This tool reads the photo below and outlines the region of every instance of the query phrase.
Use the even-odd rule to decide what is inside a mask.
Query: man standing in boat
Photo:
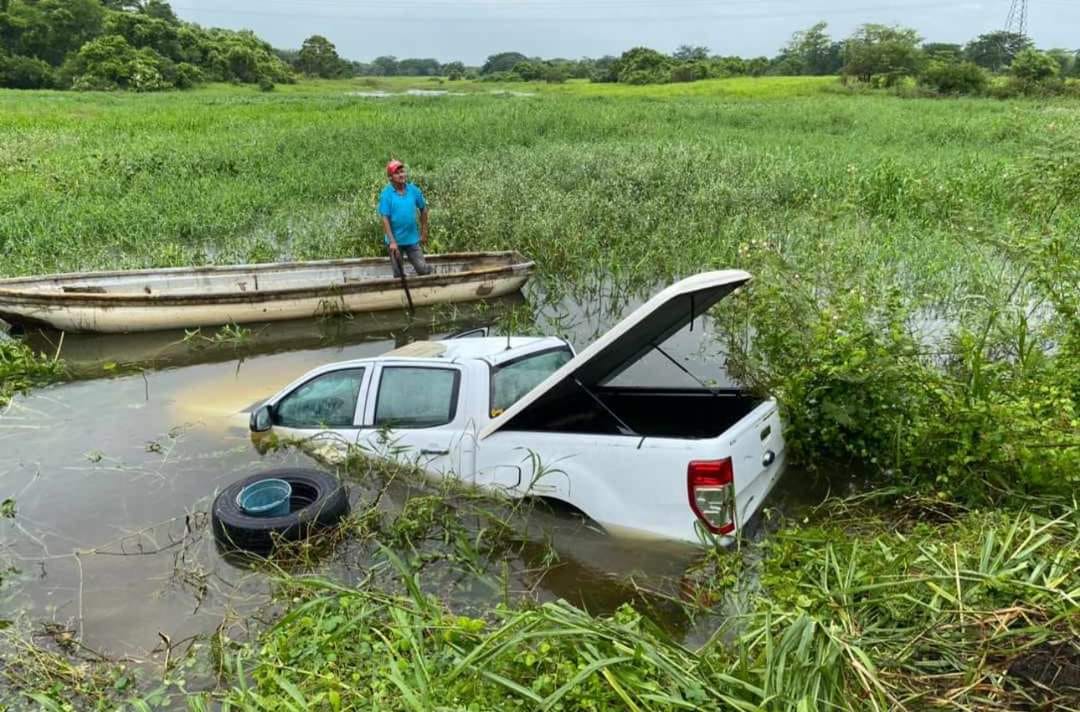
[[[391,159],[386,168],[389,183],[381,192],[378,209],[384,228],[384,241],[388,250],[394,277],[401,277],[403,266],[402,257],[407,258],[419,276],[431,273],[432,269],[425,261],[422,249],[428,242],[428,213],[425,199],[419,187],[407,181],[407,173],[404,163]]]

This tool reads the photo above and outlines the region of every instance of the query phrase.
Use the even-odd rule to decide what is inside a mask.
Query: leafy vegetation
[[[269,89],[276,83],[293,81],[292,70],[273,53],[271,47],[251,33],[205,28],[178,20],[167,3],[155,0],[144,3],[116,3],[99,0],[11,0],[0,5],[0,86],[15,88],[69,88],[89,90],[129,89],[139,91],[186,88],[203,81],[226,81],[256,84]]]
[[[7,337],[0,331],[0,407],[5,406],[14,394],[27,389],[57,380],[63,376],[64,367],[61,361],[49,358],[43,354],[37,354],[20,341]]]

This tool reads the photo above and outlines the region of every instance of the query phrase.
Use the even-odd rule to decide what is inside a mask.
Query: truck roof
[[[453,361],[480,359],[494,365],[515,358],[520,355],[533,352],[543,347],[555,348],[566,345],[565,341],[556,337],[498,336],[500,337],[477,337],[431,341],[417,341],[383,354],[380,358],[391,357],[402,358],[441,359]]]

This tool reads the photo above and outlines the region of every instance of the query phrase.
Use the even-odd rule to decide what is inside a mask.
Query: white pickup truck
[[[477,337],[413,343],[379,357],[339,362],[317,368],[292,383],[251,412],[251,430],[301,438],[334,434],[339,441],[414,461],[435,476],[453,476],[482,487],[498,488],[513,497],[536,496],[564,501],[608,529],[694,542],[725,541],[754,514],[782,471],[784,444],[776,403],[737,389],[614,386],[613,380],[653,349],[661,349],[662,343],[751,278],[747,272],[731,270],[697,274],[662,291],[577,355],[561,338]]]

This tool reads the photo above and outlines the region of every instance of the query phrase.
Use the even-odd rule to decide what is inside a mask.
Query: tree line
[[[66,88],[92,90],[124,89],[146,91],[189,87],[205,81],[224,81],[257,84],[269,90],[277,82],[294,82],[294,71],[275,54],[272,47],[249,31],[208,29],[179,20],[165,0],[0,0],[0,86],[15,88]]]
[[[16,88],[126,89],[144,91],[189,87],[205,81],[252,83],[271,90],[275,83],[295,81],[297,77],[434,76],[461,79],[562,82],[571,79],[636,84],[688,82],[717,77],[779,75],[839,75],[848,83],[888,87],[911,84],[939,94],[984,93],[991,89],[991,74],[1007,73],[1010,79],[992,88],[999,93],[1053,92],[1065,88],[1065,78],[1080,76],[1080,51],[1057,49],[1039,52],[1026,36],[1007,32],[986,33],[963,45],[922,41],[915,29],[867,23],[843,41],[831,38],[823,21],[796,33],[774,58],[715,55],[705,46],[682,45],[669,55],[647,47],[635,47],[617,56],[543,59],[512,51],[491,54],[480,67],[457,61],[442,63],[433,58],[378,57],[367,63],[341,58],[332,42],[319,34],[307,38],[299,49],[275,49],[249,31],[212,30],[179,20],[166,0],[0,0],[0,86]]]

